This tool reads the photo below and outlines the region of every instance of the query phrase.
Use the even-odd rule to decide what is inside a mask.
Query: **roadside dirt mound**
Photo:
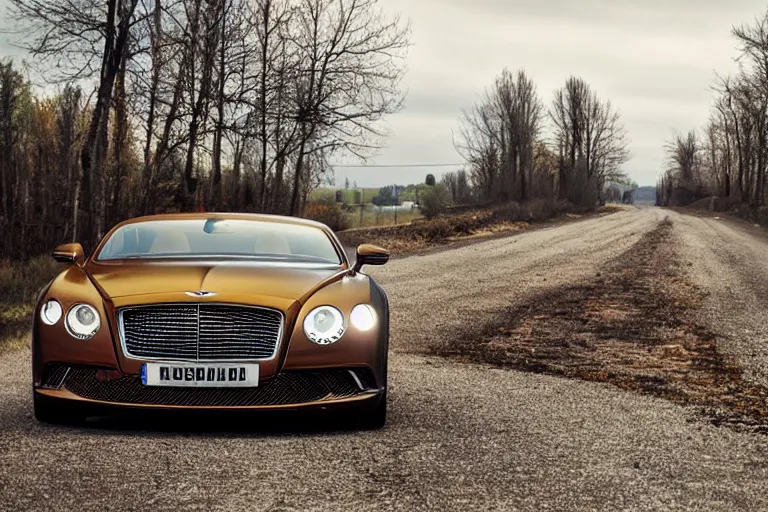
[[[498,312],[481,332],[465,332],[450,336],[448,342],[432,348],[433,353],[462,360],[487,363],[502,367],[601,382],[607,382],[622,388],[651,394],[684,404],[698,406],[715,423],[729,423],[768,433],[768,390],[745,383],[740,369],[725,359],[717,349],[717,341],[711,333],[694,322],[692,313],[700,304],[702,293],[688,280],[685,263],[678,256],[671,222],[666,220],[640,240],[633,248],[609,263],[591,282],[542,294],[515,308]]]

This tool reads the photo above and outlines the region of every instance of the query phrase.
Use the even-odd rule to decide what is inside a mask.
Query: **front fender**
[[[41,385],[43,367],[48,363],[55,362],[100,366],[107,368],[117,368],[117,359],[111,333],[110,317],[107,315],[103,299],[81,267],[71,266],[56,277],[47,290],[41,296],[35,309],[33,320],[33,337],[32,341],[33,361],[33,376],[35,385]],[[98,311],[101,323],[101,327],[94,337],[85,341],[76,339],[67,332],[65,325],[65,317],[69,308],[78,303],[88,303]],[[55,325],[46,325],[40,318],[40,307],[49,299],[55,299],[61,304],[64,312],[62,317]]]
[[[320,289],[305,301],[295,323],[290,339],[284,365],[284,370],[299,370],[325,368],[366,367],[372,371],[379,386],[385,386],[389,330],[389,312],[386,296],[370,277],[357,272],[355,275],[349,275]],[[303,328],[304,319],[313,309],[323,305],[332,305],[341,311],[345,319],[346,330],[338,341],[330,345],[319,345],[312,342],[306,337]],[[368,331],[362,331],[354,327],[349,320],[352,309],[359,304],[368,304],[373,306],[377,315],[376,327]]]

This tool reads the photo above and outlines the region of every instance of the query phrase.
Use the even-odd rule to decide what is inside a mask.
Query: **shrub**
[[[420,208],[423,215],[428,219],[432,219],[445,211],[450,204],[450,195],[448,190],[443,184],[439,184],[429,187],[429,189],[422,193],[420,200]]]
[[[425,238],[430,241],[441,241],[453,235],[454,233],[451,223],[446,219],[435,219],[432,221],[424,224],[424,226],[421,230]]]
[[[513,201],[502,205],[494,209],[494,215],[498,220],[502,221],[506,221],[513,222],[520,221],[522,217],[522,213],[521,208],[519,203]]]
[[[554,208],[554,203],[547,201],[535,200],[525,204],[526,212],[525,210],[526,218],[523,220],[530,221],[536,221],[549,219],[555,215]]]
[[[332,200],[322,199],[321,200],[309,203],[305,210],[304,217],[319,222],[323,223],[330,227],[333,231],[342,231],[349,228],[349,222],[347,216],[339,204]]]

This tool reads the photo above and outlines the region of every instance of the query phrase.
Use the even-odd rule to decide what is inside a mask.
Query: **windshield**
[[[233,257],[305,262],[341,264],[339,255],[327,234],[321,229],[309,226],[246,220],[216,219],[181,219],[175,220],[149,221],[125,225],[116,230],[107,241],[98,255],[97,260],[176,258]]]

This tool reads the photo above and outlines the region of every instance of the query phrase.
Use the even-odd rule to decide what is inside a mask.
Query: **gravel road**
[[[736,222],[719,218],[715,214],[696,216],[673,214],[672,218],[675,222],[689,251],[689,256],[695,281],[710,294],[701,313],[701,320],[722,339],[721,347],[735,359],[745,370],[745,377],[754,382],[768,387],[768,271],[768,236],[764,229],[745,222]]]
[[[392,317],[390,420],[385,430],[364,433],[317,430],[284,433],[192,428],[162,429],[157,425],[132,426],[101,424],[78,428],[42,426],[31,418],[29,351],[23,351],[0,357],[0,510],[270,510],[275,511],[336,510],[768,510],[768,438],[708,425],[688,409],[660,400],[621,391],[610,386],[496,369],[413,355],[412,350],[436,340],[434,332],[467,322],[482,323],[485,310],[518,302],[530,294],[594,276],[600,265],[624,251],[668,214],[683,237],[696,279],[713,294],[707,307],[720,315],[717,322],[729,339],[727,348],[760,378],[768,360],[765,319],[768,242],[743,227],[650,208],[640,209],[426,255],[396,260],[372,272],[390,294]],[[763,261],[749,259],[753,253],[763,255]]]

